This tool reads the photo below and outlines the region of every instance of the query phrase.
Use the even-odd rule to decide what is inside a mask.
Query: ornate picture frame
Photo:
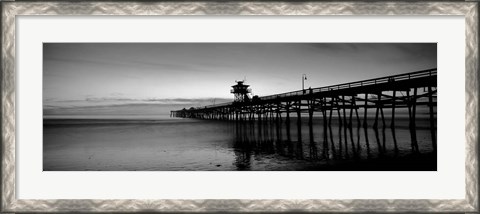
[[[2,20],[2,80],[1,84],[2,100],[2,165],[1,212],[122,212],[145,211],[180,212],[197,211],[205,212],[222,211],[245,212],[281,212],[285,211],[346,212],[384,211],[407,212],[479,212],[478,189],[478,62],[478,16],[479,6],[478,2],[358,2],[226,2],[87,2],[12,2],[1,2]],[[391,199],[329,199],[267,200],[239,199],[201,199],[189,200],[185,199],[111,200],[88,199],[74,200],[61,199],[25,200],[16,198],[16,145],[16,100],[15,96],[16,88],[16,18],[22,15],[34,16],[39,15],[408,15],[464,15],[466,24],[465,33],[466,42],[465,53],[465,98],[466,102],[465,129],[466,148],[465,173],[466,194],[464,199],[423,199],[417,200]]]

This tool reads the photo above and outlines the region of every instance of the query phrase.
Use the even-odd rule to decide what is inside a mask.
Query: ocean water
[[[373,118],[368,119],[369,126],[365,129],[354,121],[351,126],[341,125],[336,117],[325,131],[322,118],[315,117],[312,125],[308,125],[308,118],[302,118],[299,126],[296,118],[292,117],[290,123],[270,121],[237,123],[232,121],[226,121],[174,118],[128,117],[120,119],[114,117],[89,119],[80,117],[69,119],[56,118],[44,119],[43,132],[43,170],[48,171],[175,171],[226,171],[247,170],[264,171],[317,170],[344,170],[348,171],[379,170],[436,170],[436,153],[433,148],[430,127],[428,118],[416,118],[416,136],[418,149],[412,149],[412,141],[408,118],[400,117],[396,119],[394,129],[390,128],[390,121],[386,120],[386,127],[380,122],[377,129],[372,128]]]

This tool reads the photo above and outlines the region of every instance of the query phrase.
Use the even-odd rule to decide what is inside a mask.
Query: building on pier
[[[251,93],[251,89],[247,88],[250,86],[244,84],[244,81],[236,81],[237,84],[232,86],[231,93],[234,94],[234,102],[237,103],[241,103],[250,102],[251,99],[249,95]]]

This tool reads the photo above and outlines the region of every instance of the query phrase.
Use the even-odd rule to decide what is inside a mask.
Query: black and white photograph
[[[437,171],[437,43],[43,43],[43,171]]]

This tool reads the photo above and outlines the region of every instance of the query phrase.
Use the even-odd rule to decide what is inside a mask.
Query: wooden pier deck
[[[395,126],[396,109],[402,108],[408,109],[409,125],[412,138],[412,146],[415,150],[416,141],[415,126],[416,114],[419,106],[424,106],[428,108],[433,148],[436,149],[436,136],[435,119],[437,99],[437,68],[396,75],[315,88],[307,89],[260,97],[254,97],[244,102],[232,102],[172,111],[170,117],[176,117],[219,120],[227,120],[240,122],[249,121],[273,121],[290,123],[292,113],[300,125],[303,114],[308,114],[309,124],[312,124],[314,112],[321,112],[325,129],[331,122],[335,111],[340,124],[352,126],[352,120],[356,120],[358,124],[368,128],[367,120],[369,108],[375,111],[375,121],[372,127],[377,128],[380,120],[385,127],[385,118],[384,109],[391,109],[391,127]],[[363,116],[359,115],[359,109],[363,111]]]

